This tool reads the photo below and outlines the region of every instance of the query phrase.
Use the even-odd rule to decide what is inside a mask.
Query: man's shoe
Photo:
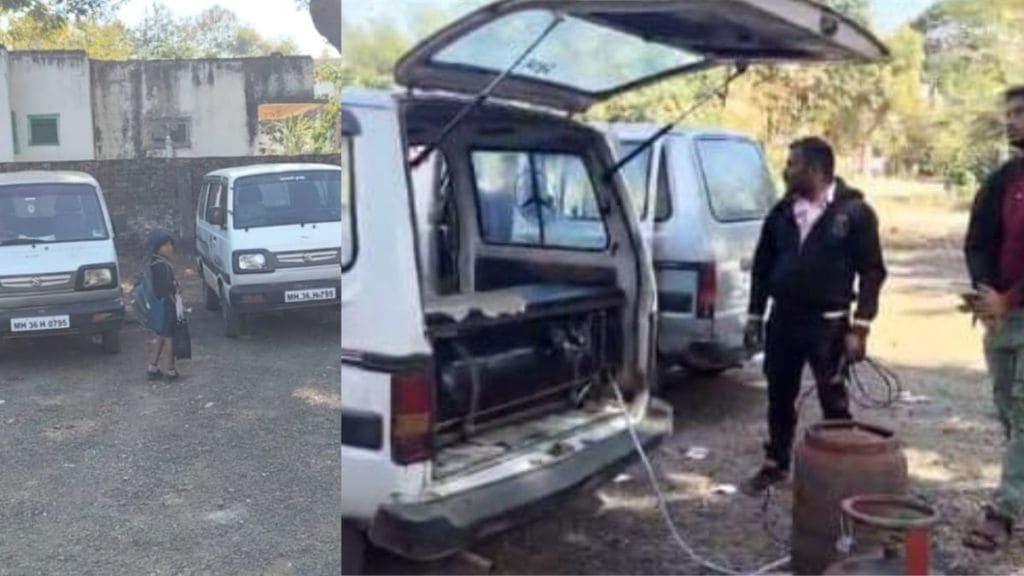
[[[752,496],[756,496],[760,495],[771,486],[783,482],[788,478],[788,474],[786,470],[774,465],[763,465],[756,474],[741,484],[740,489],[743,493]]]

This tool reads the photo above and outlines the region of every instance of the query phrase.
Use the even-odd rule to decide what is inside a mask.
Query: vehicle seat
[[[306,214],[318,212],[323,208],[318,191],[315,185],[310,183],[297,183],[292,187],[291,194],[291,199],[293,208]]]
[[[257,187],[240,187],[236,192],[236,218],[247,221],[257,218],[263,214],[264,208],[261,202],[262,198],[261,190]]]
[[[55,219],[54,234],[57,240],[66,240],[87,239],[91,237],[93,230],[87,225],[80,198],[76,196],[66,195],[61,195],[56,198],[55,205],[56,218]]]

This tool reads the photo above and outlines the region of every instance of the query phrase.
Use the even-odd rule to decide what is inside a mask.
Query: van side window
[[[718,221],[731,222],[762,219],[768,214],[776,199],[775,188],[759,147],[754,142],[733,138],[708,138],[697,141],[698,158],[712,212]]]
[[[197,218],[202,221],[206,221],[206,204],[210,185],[208,182],[204,182],[201,188],[197,204]]]
[[[582,157],[570,154],[526,151],[475,151],[471,156],[478,202],[481,233],[486,243],[552,247],[588,250],[604,250],[608,244],[608,235],[588,168]]]
[[[658,173],[655,203],[655,222],[664,222],[669,220],[672,214],[671,188],[669,176],[669,157],[667,150],[663,149]]]
[[[350,269],[354,263],[356,252],[356,227],[355,208],[353,195],[354,177],[352,144],[351,139],[346,137],[342,139],[341,158],[341,241],[341,259],[343,272]]]
[[[652,155],[652,147],[650,146],[622,167],[621,173],[633,202],[637,214],[640,219],[646,218],[648,210],[649,185]],[[639,146],[640,142],[622,142],[621,147],[621,159],[633,152]]]
[[[206,214],[209,214],[209,209],[216,207],[222,207],[223,205],[222,193],[223,187],[217,183],[210,183],[209,186],[208,195],[206,205]]]

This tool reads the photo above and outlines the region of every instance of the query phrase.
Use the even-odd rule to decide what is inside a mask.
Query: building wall
[[[161,228],[172,232],[180,238],[179,249],[187,253],[193,249],[195,234],[195,210],[202,178],[209,172],[229,167],[280,162],[321,163],[340,165],[340,155],[283,156],[217,158],[160,158],[75,162],[56,162],[0,164],[0,172],[36,170],[68,170],[85,172],[95,177],[103,189],[111,214],[128,214],[127,228],[116,239],[117,249],[122,257],[140,255],[150,230]]]
[[[9,94],[8,87],[9,82],[8,77],[8,55],[7,51],[0,47],[0,163],[13,161],[14,157],[13,142],[12,132]]]
[[[93,61],[92,74],[96,158],[115,159],[157,157],[213,157],[254,155],[258,153],[258,106],[267,102],[304,102],[313,100],[313,60],[308,57],[273,57],[268,58],[113,62]],[[174,135],[170,143],[166,137],[169,130]]]
[[[10,110],[15,113],[18,144],[14,159],[18,161],[65,161],[90,160],[95,157],[92,134],[93,128],[90,89],[90,63],[84,52],[47,52],[28,51],[9,53],[8,89]],[[58,115],[59,144],[55,145],[31,145],[30,117],[34,115],[46,116]]]

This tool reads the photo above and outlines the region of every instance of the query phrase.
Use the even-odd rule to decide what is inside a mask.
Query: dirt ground
[[[857,417],[895,428],[905,444],[913,491],[939,508],[944,518],[934,538],[934,568],[945,573],[1009,574],[1024,571],[1024,547],[1018,539],[1005,554],[988,558],[967,553],[959,544],[962,527],[976,517],[978,509],[998,480],[1003,438],[996,423],[981,352],[981,331],[955,310],[965,275],[960,249],[967,214],[940,207],[918,208],[896,199],[875,201],[880,213],[891,275],[883,296],[883,311],[870,340],[871,354],[897,372],[914,400],[880,411],[858,410]],[[755,368],[705,380],[678,373],[668,381],[666,396],[676,409],[675,434],[655,455],[677,525],[692,545],[706,557],[742,571],[755,569],[787,554],[791,491],[780,489],[763,511],[763,501],[727,492],[760,464],[760,444],[766,433],[764,380]],[[711,572],[694,563],[673,543],[655,505],[653,494],[640,467],[635,468],[592,494],[581,494],[537,521],[480,543],[470,555],[435,564],[412,564],[378,556],[370,568],[380,573],[408,573],[597,574],[698,574]],[[686,458],[688,449],[697,446],[709,448],[709,457],[698,461]],[[803,410],[802,425],[819,418],[813,400]]]
[[[88,341],[72,338],[0,344],[0,576],[76,574],[329,576],[340,572],[340,527],[337,514],[340,426],[338,313],[329,311],[259,319],[250,338],[233,341],[223,337],[219,314],[202,310],[196,276],[192,271],[183,274],[188,303],[192,308],[193,360],[181,362],[182,379],[174,383],[146,381],[149,335],[138,325],[126,325],[121,354],[105,357]]]

